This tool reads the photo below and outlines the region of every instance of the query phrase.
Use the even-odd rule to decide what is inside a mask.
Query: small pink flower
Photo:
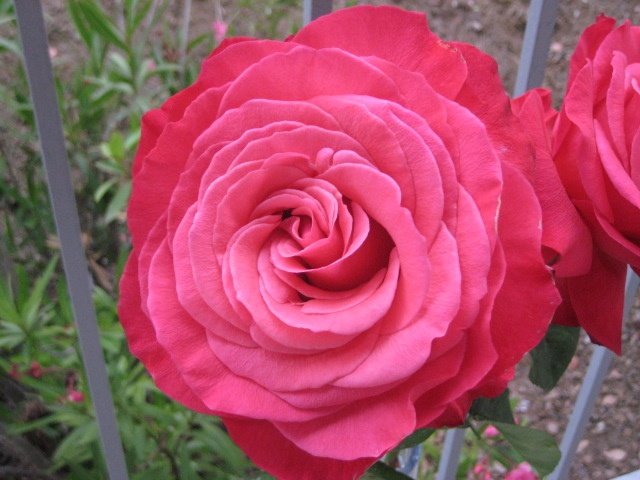
[[[37,361],[33,361],[30,366],[28,373],[31,377],[36,378],[36,379],[41,378],[43,371],[42,367]]]
[[[485,429],[483,433],[486,438],[494,438],[500,435],[500,433],[496,427],[492,425],[488,425]]]
[[[84,397],[83,393],[77,390],[73,389],[68,392],[67,396],[67,400],[71,402],[78,403],[80,403],[84,401]]]
[[[537,480],[539,477],[534,473],[530,464],[525,461],[517,466],[514,470],[509,471],[506,475],[505,480]]]
[[[58,50],[54,47],[49,47],[48,51],[49,55],[50,58],[53,59],[57,57],[58,55]]]
[[[219,20],[215,20],[211,25],[214,35],[215,41],[220,42],[224,38],[227,32],[228,26],[226,22]]]
[[[488,461],[489,461],[488,457],[483,457],[479,462],[474,465],[473,470],[474,478],[481,480],[491,480],[491,475],[489,471],[488,465]]]

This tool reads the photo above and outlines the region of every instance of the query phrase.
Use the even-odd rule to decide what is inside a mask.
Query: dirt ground
[[[623,356],[615,359],[589,423],[586,434],[581,443],[570,478],[585,480],[609,479],[640,468],[640,368],[640,312],[637,307],[625,326]],[[361,3],[390,4],[428,13],[431,29],[444,39],[469,42],[486,51],[497,59],[507,92],[513,91],[522,39],[525,30],[528,1],[522,0],[375,0]],[[553,90],[556,105],[562,97],[569,58],[581,31],[595,20],[597,14],[604,13],[620,20],[630,18],[635,25],[640,25],[640,0],[561,0],[551,48],[544,86]],[[587,367],[591,350],[587,340],[583,338],[579,351],[559,387],[546,394],[526,381],[526,366],[522,367],[517,379],[512,386],[512,395],[520,399],[518,411],[521,418],[561,439]],[[259,13],[239,8],[241,2],[222,0],[222,9],[217,8],[213,0],[194,0],[191,15],[193,32],[201,32],[208,28],[217,15],[230,22],[235,34],[255,35],[251,28],[259,18]],[[57,19],[64,15],[64,1],[50,0],[43,5],[48,9],[53,41],[57,43],[62,55],[74,55],[73,47],[64,44],[68,37],[63,26]],[[302,20],[300,11],[292,11],[278,30],[284,31]],[[344,7],[348,0],[334,0],[335,9]],[[174,11],[178,17],[183,5],[176,1]]]

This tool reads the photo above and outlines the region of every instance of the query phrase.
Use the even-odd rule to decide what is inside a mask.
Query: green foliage
[[[552,324],[543,339],[535,349],[530,352],[533,362],[529,374],[529,379],[535,384],[547,391],[555,387],[564,372],[575,354],[579,339],[580,328],[574,327],[566,327]]]
[[[301,26],[302,0],[262,0],[258,2],[251,0],[238,0],[238,7],[242,10],[246,10],[256,12],[262,20],[261,22],[241,26],[249,30],[246,34],[257,37],[264,38],[283,38],[297,32]],[[237,34],[233,23],[231,27],[232,34]],[[297,13],[298,15],[291,15]]]
[[[69,307],[65,302],[59,303],[45,294],[55,271],[57,260],[53,259],[47,269],[30,290],[24,282],[15,294],[6,283],[0,287],[1,367],[6,372],[11,371],[28,390],[25,400],[17,407],[22,413],[8,422],[9,433],[16,435],[34,433],[56,447],[51,457],[52,470],[70,479],[104,478],[97,428],[82,371]],[[132,478],[176,478],[213,479],[250,478],[255,469],[230,439],[218,418],[193,412],[172,401],[158,391],[142,365],[129,354],[122,329],[117,319],[117,304],[111,295],[101,289],[95,289],[94,297],[111,386],[116,393],[114,399],[128,467]],[[17,417],[23,416],[33,401],[40,405],[38,416],[25,422],[16,421]],[[75,400],[69,395],[72,390],[83,392],[84,400]],[[58,281],[60,298],[66,298],[63,283]]]
[[[501,432],[512,447],[522,458],[533,466],[541,476],[547,475],[553,471],[560,460],[561,454],[553,437],[545,432],[527,427],[498,422],[494,422],[494,426]]]
[[[509,391],[507,388],[503,393],[496,397],[492,398],[479,398],[474,401],[470,410],[470,414],[480,419],[492,421],[497,421],[505,423],[513,424],[515,423],[509,398]]]
[[[365,478],[391,480],[408,480],[412,478],[399,472],[385,463],[379,461],[370,467]]]
[[[16,273],[19,286],[18,292],[14,293],[12,285],[7,282],[0,282],[0,350],[20,350],[26,360],[33,358],[38,350],[52,348],[56,348],[57,341],[64,335],[64,328],[55,322],[56,317],[54,309],[51,303],[47,301],[45,290],[50,282],[57,264],[57,258],[54,257],[49,263],[43,273],[35,282],[31,292],[26,292],[25,287],[29,280],[23,269],[19,268]]]
[[[408,448],[412,448],[421,444],[433,435],[438,430],[426,428],[422,428],[417,430],[403,440],[396,448],[396,450],[399,450]]]

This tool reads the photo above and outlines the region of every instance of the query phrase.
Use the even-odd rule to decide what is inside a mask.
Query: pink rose
[[[636,270],[640,268],[640,51],[640,27],[634,27],[628,22],[616,28],[614,19],[601,16],[595,24],[585,30],[571,59],[567,93],[554,129],[553,142],[553,158],[560,177],[571,199],[589,225],[595,242],[591,267],[588,274],[568,280],[563,287],[571,305],[562,309],[565,324],[581,324],[594,340],[620,353],[620,338],[626,264],[631,264]]]
[[[134,247],[122,279],[119,312],[133,353],[141,359],[163,391],[194,410],[221,416],[233,438],[259,466],[281,479],[354,479],[416,428],[461,424],[474,398],[502,393],[520,358],[540,341],[560,300],[541,255],[540,207],[531,183],[534,171],[533,147],[511,110],[492,59],[470,46],[444,42],[428,30],[424,15],[387,7],[364,7],[341,10],[311,23],[285,42],[227,38],[205,61],[196,83],[144,116],[140,146],[133,167],[133,192],[127,215]]]

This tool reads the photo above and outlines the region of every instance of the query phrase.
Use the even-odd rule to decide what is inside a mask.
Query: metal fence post
[[[521,95],[529,89],[540,86],[543,82],[550,45],[557,14],[559,0],[531,0],[527,18],[527,23],[524,35],[519,67],[514,90],[514,97]]]
[[[466,429],[462,428],[456,428],[447,431],[445,438],[442,455],[438,466],[438,470],[436,480],[449,480],[457,478],[457,469],[465,435]]]
[[[305,25],[311,21],[323,15],[330,13],[332,10],[332,0],[304,0],[303,9],[303,22]]]
[[[70,173],[51,63],[48,52],[47,38],[41,3],[37,0],[15,0],[14,3],[27,73],[42,153],[49,193],[54,215],[68,288],[78,332],[80,346],[96,417],[109,478],[113,480],[126,480],[128,476],[122,447],[118,431],[112,397],[108,380],[91,292],[92,285],[81,240],[81,233],[75,198],[72,187]]]

